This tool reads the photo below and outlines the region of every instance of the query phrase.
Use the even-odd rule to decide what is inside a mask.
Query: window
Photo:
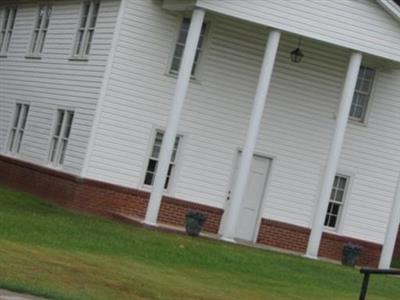
[[[84,58],[88,56],[90,52],[92,44],[96,23],[100,5],[99,1],[87,1],[83,3],[80,20],[79,22],[79,26],[76,38],[73,56],[80,58]]]
[[[59,166],[63,165],[69,138],[71,131],[72,124],[74,116],[74,112],[67,110],[57,110],[57,119],[55,128],[51,142],[51,145],[49,155],[49,162],[55,166]]]
[[[176,43],[170,69],[170,74],[178,74],[184,50],[188,32],[191,20],[188,18],[183,18]],[[198,66],[204,42],[204,37],[206,30],[206,24],[203,24],[200,36],[194,61],[191,73],[192,76],[195,76],[197,67]]]
[[[149,160],[144,181],[144,184],[149,186],[153,185],[154,180],[157,166],[161,147],[162,140],[164,135],[164,133],[160,131],[156,131],[156,134],[152,149]],[[171,158],[170,163],[168,170],[167,176],[164,187],[166,189],[168,188],[170,181],[172,175],[175,167],[177,153],[181,137],[182,136],[177,136],[175,140],[173,151]]]
[[[353,96],[353,99],[350,112],[350,119],[360,122],[364,122],[365,118],[368,104],[372,89],[375,72],[373,69],[362,66],[360,69],[358,76],[355,92]]]
[[[29,111],[29,105],[17,103],[15,108],[14,117],[12,124],[11,130],[9,135],[8,150],[10,153],[17,154],[21,151],[20,150],[24,133],[28,115]]]
[[[52,7],[49,5],[40,5],[38,12],[33,31],[32,39],[29,51],[29,54],[34,55],[38,55],[42,53],[46,37],[50,19],[52,11]]]
[[[16,17],[17,9],[16,7],[5,7],[2,11],[0,23],[0,54],[4,55],[8,51],[10,44]]]
[[[346,190],[348,183],[348,176],[336,175],[334,181],[331,193],[330,200],[324,224],[326,226],[333,229],[337,228],[345,196]]]

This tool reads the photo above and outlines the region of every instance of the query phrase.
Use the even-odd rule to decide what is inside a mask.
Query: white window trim
[[[375,100],[376,87],[377,83],[378,82],[381,75],[381,71],[383,71],[378,67],[370,66],[367,64],[363,64],[363,66],[369,67],[374,69],[375,70],[375,74],[372,86],[371,87],[371,91],[367,107],[364,118],[362,122],[356,119],[354,119],[349,116],[348,119],[348,124],[357,126],[366,127],[367,127],[369,119],[373,104]],[[333,114],[332,119],[336,119],[338,114],[340,104],[339,101],[336,107],[336,111]],[[345,78],[345,72],[343,75],[342,82],[344,82]]]
[[[43,53],[46,42],[48,35],[49,30],[51,21],[51,18],[53,14],[53,7],[52,3],[48,2],[44,2],[40,3],[39,1],[36,14],[33,25],[33,29],[32,29],[30,41],[28,46],[28,50],[26,55],[25,58],[36,58],[40,59]],[[34,36],[36,29],[36,24],[39,17],[40,11],[40,7],[42,6],[46,6],[46,15],[48,12],[49,7],[51,10],[51,14],[49,18],[49,22],[47,27],[48,28],[44,29],[44,23],[46,18],[43,18],[39,27],[38,32],[37,41],[35,49],[36,51],[32,51],[32,45],[34,41]],[[42,49],[43,47],[42,52],[39,52],[40,46],[39,42],[40,42],[44,31],[46,31],[46,36],[43,42]]]
[[[355,93],[360,94],[367,97],[366,106],[364,110],[363,108],[363,113],[361,117],[362,118],[358,118],[353,116],[349,116],[349,120],[354,121],[352,122],[364,123],[365,118],[367,113],[373,88],[375,82],[376,74],[376,69],[363,64],[363,66],[362,64],[359,71],[362,69],[369,69],[373,71],[372,81],[370,85],[368,86],[369,90],[368,94],[366,92],[355,89],[353,96],[352,103],[353,101]],[[358,81],[359,73],[357,77],[357,83]],[[352,104],[351,106],[353,106],[353,103]]]
[[[52,140],[53,140],[58,119],[58,111],[73,112],[73,117],[71,125],[71,131],[69,136],[67,140],[67,146],[66,151],[68,150],[68,146],[70,143],[73,125],[76,117],[76,110],[72,108],[68,107],[57,107],[53,116],[53,120],[51,129],[50,134],[50,138],[48,141],[48,145],[47,162],[47,166],[54,169],[61,170],[65,165],[65,158],[63,164],[59,164],[59,160],[61,153],[61,146],[60,140],[62,139],[61,136],[65,130],[67,121],[67,116],[64,117],[62,125],[60,131],[59,141],[57,145],[56,155],[57,159],[53,162],[51,161],[52,145]],[[65,156],[66,158],[66,153]]]
[[[178,147],[175,158],[173,171],[172,171],[167,189],[164,189],[164,194],[172,197],[175,193],[177,180],[179,176],[181,168],[183,157],[184,149],[188,136],[181,132],[176,133],[180,138]],[[149,192],[152,190],[152,186],[144,184],[145,176],[146,178],[148,164],[150,159],[157,131],[162,131],[165,135],[165,129],[161,126],[152,126],[147,145],[146,155],[142,167],[142,173],[138,187],[138,188]]]
[[[8,16],[7,24],[5,29],[5,33],[4,40],[2,44],[0,44],[0,57],[7,57],[7,54],[11,45],[12,36],[14,35],[15,25],[18,13],[18,6],[16,5],[7,5],[0,7],[0,39],[2,35],[2,33],[1,33],[5,15],[5,9],[11,9],[9,10],[15,9],[14,22],[14,23],[13,27],[11,31],[11,35],[6,33],[10,31],[9,27],[12,19]],[[6,49],[5,45],[7,45],[8,43],[8,49]]]
[[[200,53],[194,75],[191,75],[190,80],[192,82],[200,84],[203,75],[205,62],[205,57],[207,57],[213,33],[213,19],[210,17],[206,17],[203,23],[206,25],[206,28],[203,39],[202,51]],[[175,49],[180,32],[181,25],[184,18],[191,18],[191,16],[187,14],[179,15],[176,20],[172,42],[170,47],[169,54],[165,71],[164,75],[175,79],[178,77],[178,73],[171,73],[171,68],[172,62],[174,57]]]
[[[372,68],[376,71],[375,72],[371,89],[371,91],[369,96],[366,110],[362,121],[351,117],[349,117],[349,123],[355,125],[362,126],[366,127],[368,123],[369,118],[373,104],[375,98],[376,86],[381,74],[380,70],[376,68]],[[367,67],[369,66],[365,65],[363,65]]]
[[[325,232],[327,232],[337,234],[341,234],[343,231],[345,219],[345,217],[349,203],[348,204],[350,197],[353,181],[355,176],[355,174],[351,172],[342,172],[338,170],[335,175],[335,177],[337,176],[346,177],[347,179],[346,185],[343,197],[343,201],[338,215],[335,228],[330,227],[324,225],[323,227]],[[324,219],[325,221],[326,213],[328,212],[325,212]],[[329,200],[329,204],[331,202],[330,198]]]
[[[25,126],[23,130],[23,136],[21,140],[21,142],[19,146],[20,150],[22,149],[23,142],[26,135],[27,125],[28,123],[29,113],[31,110],[31,105],[29,102],[21,101],[15,101],[13,107],[13,111],[11,119],[9,123],[8,132],[5,144],[4,153],[9,156],[12,157],[19,157],[21,153],[20,151],[18,152],[14,149],[17,145],[15,141],[21,128],[23,117],[23,110],[21,111],[21,115],[16,128],[16,135],[14,138],[13,146],[13,150],[10,150],[10,138],[11,132],[14,127],[13,124],[17,113],[16,106],[19,104],[23,106],[28,106],[28,111],[27,113]]]
[[[86,50],[88,45],[87,41],[89,29],[90,22],[90,18],[93,11],[94,6],[97,2],[99,5],[99,9],[97,13],[97,17],[95,25],[93,29],[93,35],[90,52],[92,51],[93,47],[93,42],[95,38],[96,29],[101,8],[101,0],[83,0],[81,3],[79,17],[76,27],[75,31],[75,35],[72,46],[72,52],[71,56],[69,60],[85,61],[89,60],[90,53],[86,54]],[[84,34],[82,39],[84,42],[82,49],[83,49],[80,54],[75,54],[78,46],[79,32],[81,27],[80,26],[84,11],[84,7],[86,3],[90,3],[89,11],[87,20],[85,25]]]
[[[53,107],[52,110],[52,118],[50,127],[48,132],[47,147],[48,151],[44,155],[44,163],[45,161],[47,167],[57,169],[50,161],[50,157],[51,145],[53,137],[54,131],[57,121],[57,111],[60,109],[68,110],[67,109],[66,107]]]

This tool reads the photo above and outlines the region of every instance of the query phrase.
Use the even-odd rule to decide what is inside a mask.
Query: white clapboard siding
[[[297,45],[297,36],[283,33],[256,152],[274,159],[265,198],[263,217],[307,227],[311,226],[313,210],[318,197],[319,185],[334,128],[336,111],[349,55],[346,49],[308,39],[303,41],[304,61],[300,64],[290,63],[289,52]],[[202,62],[201,80],[191,82],[179,130],[184,135],[175,175],[175,183],[170,195],[187,200],[223,208],[237,152],[243,144],[260,66],[268,32],[266,28],[234,19],[208,13],[210,29]],[[89,177],[143,190],[142,182],[154,129],[165,127],[176,79],[166,74],[177,27],[177,16],[161,8],[158,2],[127,0],[121,31],[104,103],[96,133],[88,168]],[[397,83],[400,79],[400,72],[388,69],[379,73],[367,126],[349,124],[339,170],[352,178],[339,233],[376,242],[382,242],[400,164],[400,140],[397,135],[400,130],[400,87]],[[366,9],[379,10],[373,4],[366,2]],[[388,28],[393,25],[391,18],[385,15]],[[226,1],[234,4],[248,1]]]
[[[73,126],[68,146],[63,171],[79,174],[81,169],[92,127],[92,123],[108,57],[120,2],[119,0],[102,0],[91,51],[89,61],[76,61],[70,60],[81,9],[81,1],[75,0],[53,1],[53,10],[41,60],[26,58],[38,5],[35,1],[16,1],[18,9],[15,26],[9,51],[6,58],[0,58],[0,151],[6,152],[5,146],[8,136],[12,114],[16,102],[22,101],[31,105],[22,146],[19,158],[25,160],[43,164],[47,163],[50,141],[57,108],[66,108],[75,110]]]
[[[280,29],[348,48],[395,60],[400,62],[400,23],[390,15],[374,0],[335,0],[331,1],[311,0],[299,0],[293,1],[271,0],[266,1],[254,0],[239,1],[233,0],[216,1],[212,0],[198,0],[196,5],[222,14]]]

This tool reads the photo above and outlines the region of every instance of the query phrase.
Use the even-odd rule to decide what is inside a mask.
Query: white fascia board
[[[400,6],[396,4],[393,0],[376,0],[378,4],[382,6],[382,8],[386,10],[389,14],[399,22],[400,22]]]

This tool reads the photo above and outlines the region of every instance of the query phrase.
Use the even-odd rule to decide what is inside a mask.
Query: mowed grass
[[[296,300],[349,300],[357,299],[362,277],[358,271],[338,265],[213,241],[141,229],[97,218],[74,214],[30,196],[0,188],[0,288],[26,292],[55,299],[171,299],[175,300],[202,299],[229,300],[233,299]],[[379,278],[373,277],[368,300],[400,299],[400,278]]]
[[[392,266],[392,267],[400,269],[400,259],[395,259],[394,261],[393,259]]]

